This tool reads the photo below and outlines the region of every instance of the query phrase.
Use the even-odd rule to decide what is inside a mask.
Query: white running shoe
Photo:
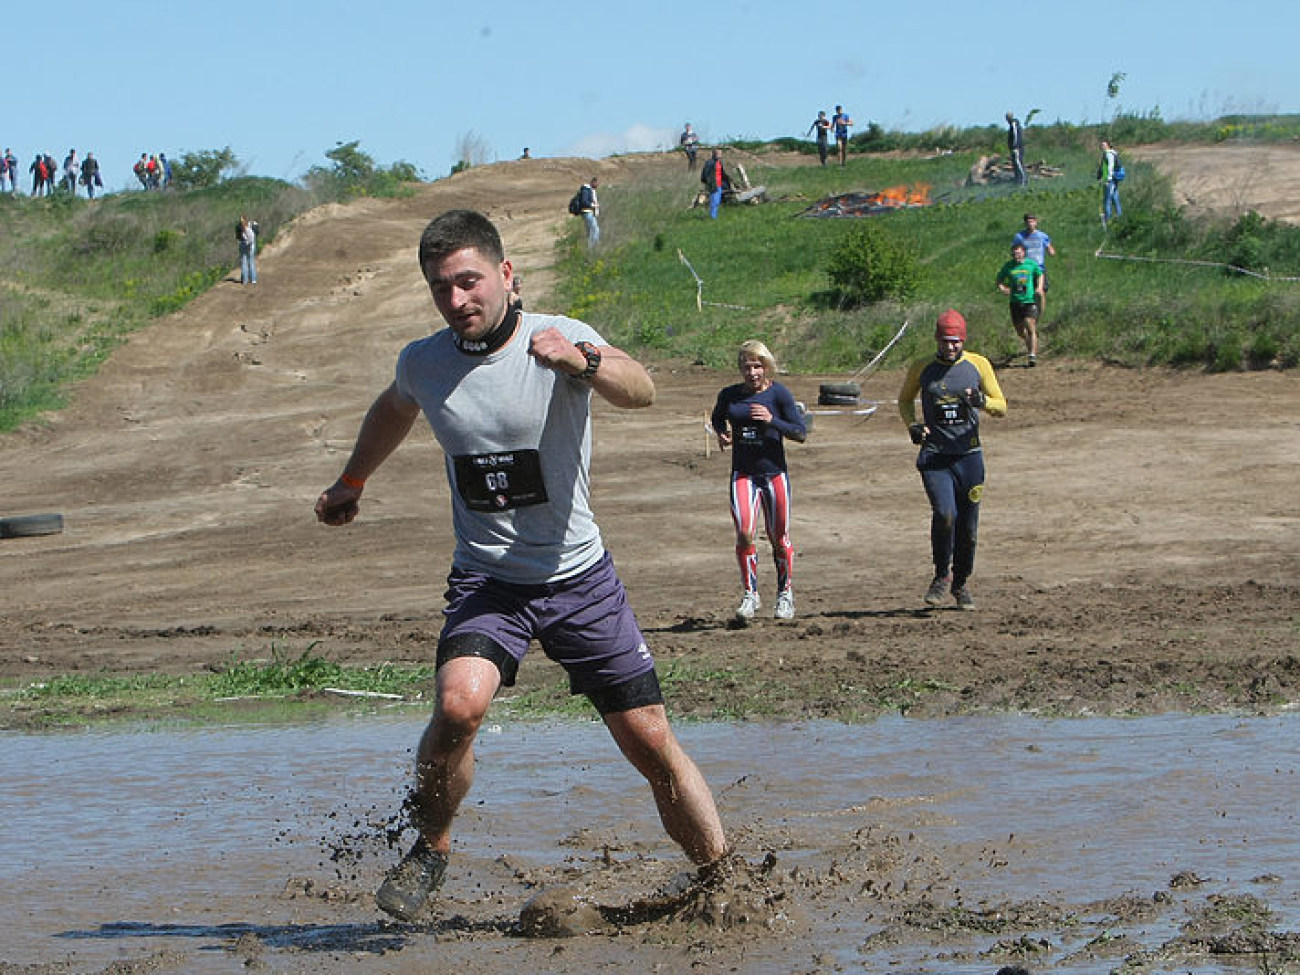
[[[779,592],[774,613],[775,619],[786,620],[793,619],[795,615],[795,611],[793,593],[791,589],[786,589]]]
[[[752,619],[761,606],[761,600],[757,591],[746,591],[739,606],[736,611],[736,616],[741,619],[746,620]]]

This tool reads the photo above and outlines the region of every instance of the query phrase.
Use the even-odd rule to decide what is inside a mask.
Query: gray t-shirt
[[[524,313],[514,336],[504,347],[484,357],[466,355],[456,348],[449,328],[407,345],[397,361],[396,386],[401,395],[418,403],[444,452],[457,542],[453,565],[511,583],[534,584],[569,578],[596,564],[605,551],[589,505],[590,421],[590,386],[540,364],[529,355],[532,334],[554,326],[570,340],[606,344],[596,331],[584,323],[567,317]]]

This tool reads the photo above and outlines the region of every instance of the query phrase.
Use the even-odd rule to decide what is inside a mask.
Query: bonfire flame
[[[923,183],[917,183],[910,187],[901,185],[886,188],[875,194],[869,199],[870,205],[894,208],[917,206],[926,206],[930,204],[930,185]]]

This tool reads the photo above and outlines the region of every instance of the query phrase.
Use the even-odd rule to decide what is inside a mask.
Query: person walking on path
[[[1007,142],[1008,152],[1012,163],[1016,184],[1021,185],[1027,185],[1028,179],[1024,166],[1023,153],[1024,149],[1023,132],[1023,125],[1013,112],[1008,111],[1005,116],[1007,124]]]
[[[844,110],[842,106],[837,105],[831,120],[833,127],[837,145],[840,166],[845,167],[847,158],[847,148],[849,136],[849,130],[853,124],[851,117]]]
[[[966,322],[960,313],[951,309],[939,314],[936,324],[937,355],[912,363],[907,372],[898,397],[899,411],[913,443],[920,447],[916,464],[931,507],[931,550],[934,574],[923,600],[929,605],[940,606],[949,592],[960,609],[973,610],[976,605],[968,584],[974,568],[980,505],[986,476],[979,427],[981,410],[997,418],[1006,415],[1007,404],[990,363],[982,356],[965,350]],[[917,421],[915,401],[920,396],[922,417]]]
[[[438,642],[435,704],[417,751],[414,787],[408,807],[419,837],[377,891],[378,907],[403,921],[419,917],[442,880],[449,860],[453,820],[473,781],[475,737],[498,689],[514,685],[518,667],[532,639],[568,672],[571,692],[588,696],[624,755],[648,782],[664,829],[694,863],[706,869],[728,854],[725,837],[709,786],[670,730],[655,666],[589,507],[592,394],[621,409],[645,408],[654,403],[655,387],[645,368],[580,320],[522,312],[510,302],[514,273],[493,223],[477,212],[453,209],[431,220],[419,242],[419,263],[438,311],[448,327],[409,344],[398,356],[395,379],[370,406],[342,474],[316,501],[316,518],[330,526],[354,521],[367,482],[400,445],[422,412],[444,453],[456,543],[447,588],[444,625]]]
[[[793,549],[789,535],[791,493],[783,442],[786,437],[802,444],[807,436],[805,421],[788,389],[775,380],[776,362],[764,343],[751,339],[740,346],[737,360],[742,382],[721,389],[710,418],[720,449],[733,448],[730,487],[731,512],[736,533],[736,556],[740,568],[743,596],[735,616],[749,621],[762,605],[758,589],[757,521],[760,504],[777,575],[776,619],[792,619],[795,613],[792,583]]]
[[[733,189],[731,179],[725,169],[722,161],[720,148],[713,148],[710,159],[706,161],[702,167],[701,180],[705,187],[708,198],[710,218],[716,220],[718,215],[718,211],[725,194],[731,193]]]
[[[815,134],[817,149],[821,165],[825,167],[829,152],[829,134],[831,127],[831,123],[824,110],[819,112],[811,124],[806,135]]]
[[[1107,226],[1111,218],[1123,216],[1119,188],[1119,184],[1123,177],[1117,152],[1108,141],[1102,140],[1100,144],[1101,148],[1101,158],[1096,178],[1103,181],[1103,227]]]
[[[76,156],[76,149],[71,149],[63,161],[62,170],[62,183],[70,195],[75,196],[77,192],[77,186],[81,168]]]
[[[589,250],[594,250],[600,242],[600,230],[598,221],[599,211],[599,203],[597,193],[599,182],[598,176],[592,176],[589,181],[583,184],[579,192],[579,212],[583,219],[587,230],[587,242]]]
[[[688,166],[688,172],[693,172],[696,164],[699,141],[698,134],[693,130],[692,123],[685,123],[684,129],[679,138],[679,145],[685,154]]]
[[[100,173],[98,160],[94,156],[93,152],[88,151],[81,168],[80,180],[85,187],[88,199],[93,200],[98,189],[102,188],[102,179]]]
[[[1055,257],[1056,253],[1050,236],[1039,228],[1038,218],[1032,213],[1024,213],[1024,227],[1013,236],[1012,244],[1019,243],[1024,245],[1026,256],[1037,263],[1041,272],[1042,288],[1039,312],[1041,317],[1045,303],[1045,295],[1050,286],[1045,262],[1048,255]]]
[[[257,283],[256,259],[256,242],[259,225],[245,216],[241,215],[237,224],[236,237],[238,246],[240,266],[240,283],[246,285],[253,285]]]
[[[1027,257],[1025,244],[1016,240],[1011,247],[1011,259],[1004,263],[997,274],[995,281],[998,290],[1009,297],[1009,309],[1011,321],[1018,335],[1025,342],[1029,367],[1036,367],[1038,347],[1036,328],[1040,313],[1040,305],[1043,295],[1043,275],[1038,263]]]
[[[29,169],[32,176],[32,189],[31,194],[33,198],[45,195],[47,180],[53,180],[52,176],[48,174],[44,154],[37,152]]]

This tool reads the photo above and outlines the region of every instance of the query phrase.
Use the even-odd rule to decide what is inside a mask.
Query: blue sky
[[[70,147],[95,151],[110,189],[131,185],[130,166],[140,153],[230,148],[253,174],[296,179],[337,143],[355,140],[380,164],[410,161],[427,177],[445,176],[468,141],[494,159],[513,159],[528,145],[535,156],[602,155],[669,145],[688,119],[707,141],[803,134],[817,110],[843,103],[858,123],[917,131],[936,125],[1000,123],[1006,110],[1040,109],[1039,121],[1094,122],[1118,109],[1145,112],[1158,107],[1166,119],[1207,118],[1231,111],[1300,112],[1300,60],[1293,50],[1300,20],[1297,0],[1261,0],[1227,5],[1203,0],[1131,0],[1127,3],[988,4],[935,0],[920,5],[840,0],[657,0],[635,5],[509,0],[454,7],[440,0],[399,0],[129,5],[67,0],[34,11],[14,7],[0,34],[0,68],[7,82],[0,108],[0,144],[13,148],[25,171],[37,149],[62,158]],[[1106,83],[1116,71],[1126,74],[1117,100],[1106,98]]]

